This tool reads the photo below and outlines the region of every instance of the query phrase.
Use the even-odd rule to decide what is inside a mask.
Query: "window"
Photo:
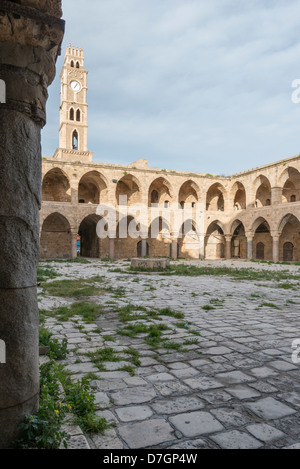
[[[74,130],[72,137],[72,146],[73,150],[78,150],[78,134],[76,130]]]
[[[76,121],[79,122],[80,122],[81,118],[81,113],[79,109],[76,111]]]
[[[80,65],[78,61],[76,63],[76,68],[78,68],[79,70],[80,66]]]
[[[74,121],[74,110],[72,107],[70,110],[70,120]]]
[[[70,64],[73,69],[74,67],[74,61],[72,60]]]
[[[290,202],[296,202],[296,196],[295,195],[291,195]]]
[[[271,204],[271,200],[270,199],[266,199],[266,206],[270,206]]]
[[[169,208],[169,203],[170,202],[166,201],[164,203],[164,208]]]

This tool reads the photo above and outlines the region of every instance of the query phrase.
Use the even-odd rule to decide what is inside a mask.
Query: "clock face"
[[[78,93],[81,89],[82,88],[80,83],[77,81],[72,81],[70,84],[71,89],[75,92]]]

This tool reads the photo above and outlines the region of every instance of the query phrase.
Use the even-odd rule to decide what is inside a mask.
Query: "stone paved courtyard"
[[[98,414],[116,424],[101,435],[90,435],[85,439],[76,429],[72,429],[71,447],[86,447],[104,449],[145,449],[258,448],[277,448],[300,447],[300,382],[299,365],[292,361],[292,341],[300,337],[300,301],[299,282],[295,282],[295,288],[279,288],[276,281],[240,280],[223,276],[164,276],[144,273],[128,274],[117,271],[129,269],[129,261],[111,263],[92,260],[89,264],[47,263],[61,275],[55,279],[88,279],[96,275],[104,276],[107,291],[88,300],[103,305],[103,312],[93,325],[75,317],[66,322],[59,321],[53,317],[47,317],[46,326],[59,340],[67,337],[70,354],[64,362],[76,379],[91,373],[97,390]],[[155,349],[145,342],[145,332],[132,337],[117,333],[130,324],[165,324],[162,346]],[[149,310],[167,308],[185,315],[183,319],[167,316],[142,318],[123,323],[117,311],[129,304]],[[194,265],[208,266],[248,267],[252,269],[300,272],[299,266],[273,265],[236,261],[190,261]],[[120,361],[105,362],[105,371],[97,367],[85,353],[107,347],[119,354]],[[74,302],[74,298],[61,298],[43,294],[41,287],[39,295],[39,308],[47,310]],[[125,370],[129,360],[128,350],[138,351],[140,364],[134,367],[134,372]],[[178,343],[180,348],[164,346]],[[136,314],[143,314],[142,310],[135,310]]]

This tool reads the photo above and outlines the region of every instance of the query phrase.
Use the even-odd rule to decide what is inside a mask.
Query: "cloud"
[[[207,173],[222,173],[231,174],[299,154],[298,138],[300,118],[300,107],[291,102],[292,81],[300,76],[298,69],[300,49],[298,34],[299,2],[295,0],[287,2],[282,0],[241,2],[234,0],[150,0],[89,0],[83,5],[81,0],[64,0],[64,14],[67,24],[64,46],[69,43],[84,48],[85,64],[88,70],[89,132],[89,149],[94,152],[94,160],[127,164],[141,157],[148,157],[150,166]],[[43,153],[51,156],[58,144],[59,73],[51,88],[48,106],[48,126],[43,132]],[[59,71],[63,61],[62,56],[57,65]]]

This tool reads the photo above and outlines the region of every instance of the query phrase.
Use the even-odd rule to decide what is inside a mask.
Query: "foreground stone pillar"
[[[36,274],[39,255],[39,211],[41,204],[41,152],[40,139],[41,129],[46,122],[45,111],[47,96],[47,88],[54,78],[55,72],[55,63],[63,36],[64,26],[61,16],[60,1],[32,0],[22,0],[18,3],[2,0],[0,4],[0,79],[6,83],[6,102],[0,105],[0,248],[0,339],[6,343],[6,364],[0,364],[0,449],[10,448],[19,433],[18,427],[26,414],[31,414],[37,409],[39,389],[39,372],[37,279]]]

